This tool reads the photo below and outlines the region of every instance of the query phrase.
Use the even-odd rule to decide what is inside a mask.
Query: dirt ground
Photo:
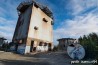
[[[64,64],[69,65],[70,65],[70,60],[72,59],[68,59],[68,55],[67,57],[65,53],[64,55],[64,51],[62,54],[62,52],[58,52],[44,53],[33,54],[25,55],[16,54],[9,52],[0,52],[0,65],[66,65]]]
[[[33,54],[32,52],[32,54],[24,55],[17,54],[9,52],[4,52],[0,51],[0,65],[73,65],[70,63],[72,59],[70,59],[68,55],[64,52],[56,52],[42,53]]]

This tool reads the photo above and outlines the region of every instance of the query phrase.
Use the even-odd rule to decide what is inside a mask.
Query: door
[[[51,51],[51,43],[48,43],[48,51]]]
[[[34,41],[31,41],[30,52],[32,52],[33,51]]]

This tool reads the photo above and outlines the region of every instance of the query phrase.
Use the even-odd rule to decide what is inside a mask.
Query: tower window
[[[39,46],[42,46],[43,43],[41,42],[40,41]]]
[[[38,8],[38,5],[36,4],[33,5],[37,8]]]
[[[35,26],[34,29],[37,30],[38,30],[38,27]]]
[[[44,46],[47,46],[47,43],[44,43]]]
[[[48,21],[44,18],[43,17],[43,21],[47,23]]]

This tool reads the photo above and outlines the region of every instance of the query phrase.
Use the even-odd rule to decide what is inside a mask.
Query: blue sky
[[[94,32],[98,33],[98,0],[34,0],[44,5],[48,6],[53,13],[54,17],[54,32],[53,30],[54,36],[54,44],[57,44],[57,41],[56,40],[60,38],[68,37],[77,38],[85,34],[90,34],[88,33]],[[0,36],[3,37],[4,37],[11,41],[14,31],[16,25],[17,19],[18,18],[17,11],[16,9],[20,2],[25,1],[25,0],[0,0]],[[27,1],[29,0],[26,0]]]

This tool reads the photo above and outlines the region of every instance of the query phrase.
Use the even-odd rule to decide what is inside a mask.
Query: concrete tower
[[[15,43],[15,50],[22,53],[29,53],[35,51],[39,51],[43,52],[44,51],[48,51],[52,49],[53,43],[53,17],[52,13],[48,8],[33,1],[31,2],[24,2],[20,3],[20,4],[17,8],[18,14],[19,16],[16,27],[13,37],[12,42]]]

